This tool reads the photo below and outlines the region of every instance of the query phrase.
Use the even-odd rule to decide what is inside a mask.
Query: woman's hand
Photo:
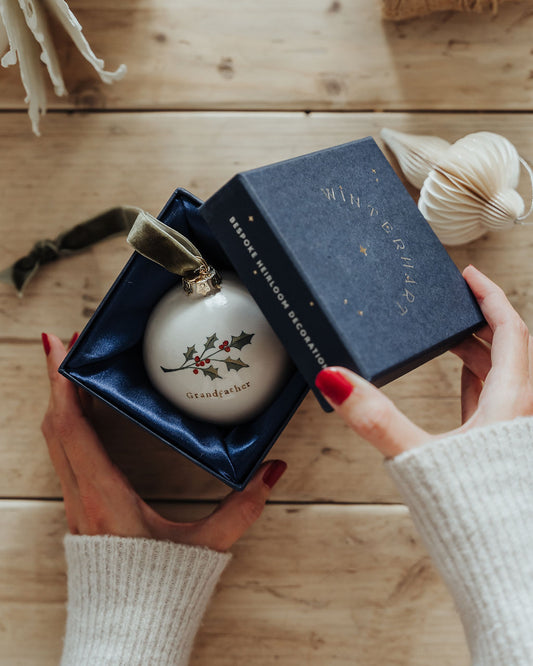
[[[463,360],[461,383],[462,426],[450,432],[438,435],[431,435],[413,423],[377,388],[354,373],[344,368],[326,368],[317,375],[316,385],[343,419],[360,435],[387,457],[391,458],[406,450],[443,437],[464,432],[472,428],[519,417],[533,415],[533,342],[526,325],[511,305],[501,289],[473,266],[468,266],[462,273],[477,299],[488,325],[451,350]]]
[[[85,414],[79,392],[71,382],[56,372],[66,352],[63,344],[56,336],[43,334],[43,344],[47,357],[47,365],[51,388],[49,405],[42,424],[42,431],[47,442],[50,456],[62,487],[67,521],[71,533],[87,535],[114,535],[126,537],[144,537],[192,545],[206,546],[218,551],[225,551],[233,545],[260,515],[272,488],[286,469],[286,464],[278,459],[264,463],[244,491],[230,493],[215,511],[204,519],[191,523],[176,523],[162,517],[142,500],[119,469],[111,461]]]

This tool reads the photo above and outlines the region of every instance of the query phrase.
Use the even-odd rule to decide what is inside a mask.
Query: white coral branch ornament
[[[48,26],[48,14],[54,16],[61,24],[85,59],[92,65],[103,82],[108,83],[121,79],[126,72],[126,66],[121,64],[115,72],[104,71],[104,61],[97,58],[82,32],[82,27],[64,0],[0,0],[0,56],[9,48],[0,62],[5,67],[19,63],[21,79],[26,92],[25,100],[29,105],[28,110],[34,134],[39,135],[39,117],[46,112],[46,92],[44,78],[40,60],[45,64],[56,94],[62,96],[67,94],[54,44]]]
[[[385,128],[381,132],[381,137],[396,157],[408,181],[420,190],[418,207],[444,245],[458,245],[467,243],[480,237],[489,230],[501,230],[522,222],[533,211],[533,199],[527,212],[522,198],[516,190],[520,176],[521,163],[530,176],[533,188],[533,173],[529,165],[519,155],[513,144],[503,136],[485,131],[470,134],[451,144],[437,137],[411,135]]]

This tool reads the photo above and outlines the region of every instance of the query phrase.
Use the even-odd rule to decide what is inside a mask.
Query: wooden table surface
[[[382,126],[454,139],[481,129],[499,132],[514,141],[523,157],[533,163],[533,4],[529,1],[502,6],[498,16],[445,13],[397,24],[382,23],[377,0],[235,0],[231,3],[202,0],[123,0],[119,3],[73,0],[71,5],[96,53],[113,69],[124,61],[129,71],[124,80],[112,86],[102,84],[64,36],[56,34],[70,96],[59,100],[49,93],[51,110],[43,121],[40,140],[31,134],[17,69],[0,70],[1,202],[0,266],[7,266],[44,235],[50,237],[108,207],[123,203],[138,205],[156,214],[177,185],[203,197],[208,196],[236,172],[371,134],[377,139]],[[290,465],[262,518],[238,544],[201,629],[192,660],[194,666],[272,665],[459,666],[469,663],[464,638],[451,601],[376,453],[332,415],[325,415],[308,396],[272,451]],[[48,398],[40,331],[57,332],[65,341],[85,324],[130,253],[123,238],[115,238],[83,254],[44,268],[21,300],[5,285],[0,285],[0,361],[2,384],[0,407],[0,665],[57,665],[65,617],[66,587],[62,537],[66,530],[60,491],[39,427]],[[205,514],[227,490],[221,483],[107,409],[98,408],[97,423],[108,450],[144,497],[168,515],[189,518]],[[494,233],[450,253],[460,269],[471,261],[500,283],[531,328],[532,324],[533,229],[525,227],[500,235]],[[457,426],[459,417],[459,362],[447,353],[383,389],[409,416],[434,433]]]

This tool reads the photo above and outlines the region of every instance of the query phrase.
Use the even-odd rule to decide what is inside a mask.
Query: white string
[[[521,163],[528,173],[530,178],[532,191],[531,198],[531,204],[528,211],[524,214],[518,217],[516,221],[517,224],[528,225],[533,223],[533,222],[521,222],[525,219],[530,215],[533,210],[533,171],[527,161],[526,161],[521,157],[519,156],[520,163]]]

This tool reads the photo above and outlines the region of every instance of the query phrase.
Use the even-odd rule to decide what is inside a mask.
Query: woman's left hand
[[[286,469],[286,464],[278,459],[264,463],[243,491],[230,493],[213,513],[205,518],[191,523],[173,522],[162,517],[142,500],[122,473],[111,461],[84,411],[77,388],[57,371],[67,351],[57,336],[43,334],[43,344],[47,357],[47,366],[51,389],[48,409],[42,423],[42,431],[47,442],[50,456],[62,487],[67,521],[71,533],[87,535],[115,535],[125,537],[142,537],[208,547],[218,551],[227,551],[259,517],[272,488]]]

